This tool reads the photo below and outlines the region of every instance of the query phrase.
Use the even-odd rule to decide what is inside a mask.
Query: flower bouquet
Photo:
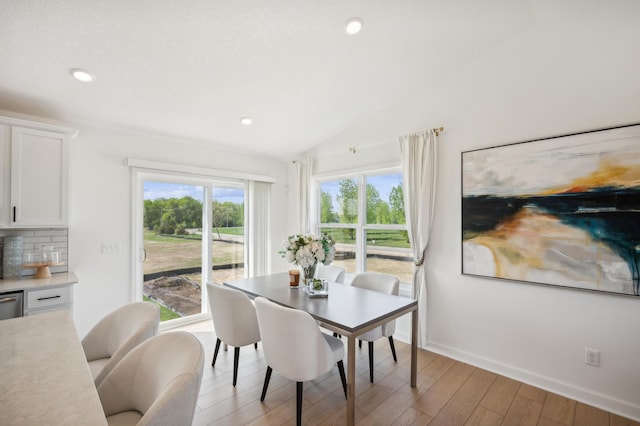
[[[328,265],[333,261],[335,253],[335,242],[331,236],[325,234],[320,237],[312,234],[296,234],[288,237],[283,243],[283,248],[278,253],[289,262],[298,266],[302,269],[305,280],[312,279],[318,262]]]

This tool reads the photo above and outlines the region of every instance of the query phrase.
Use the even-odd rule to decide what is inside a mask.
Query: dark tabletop
[[[369,290],[336,283],[329,283],[329,296],[325,298],[311,298],[304,292],[302,283],[299,288],[290,288],[289,283],[289,276],[287,272],[233,281],[225,282],[224,285],[243,291],[252,297],[261,296],[287,307],[303,310],[311,314],[316,320],[333,325],[351,333],[356,332],[384,318],[390,318],[412,306],[417,305],[417,301],[405,297],[389,295]]]

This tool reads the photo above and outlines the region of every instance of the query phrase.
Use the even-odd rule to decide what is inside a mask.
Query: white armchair
[[[399,289],[399,278],[393,275],[375,272],[365,272],[356,275],[350,285],[392,295],[398,295]],[[395,331],[395,319],[385,324],[369,331],[358,337],[361,342],[366,340],[368,343],[370,378],[370,382],[373,383],[373,365],[374,361],[373,348],[373,342],[382,337],[388,337],[394,361],[397,362],[397,358],[393,338],[393,334]]]
[[[233,386],[236,386],[237,380],[239,356],[240,347],[251,344],[257,349],[257,343],[260,339],[260,333],[257,320],[255,307],[253,303],[245,293],[217,284],[207,283],[207,288],[209,304],[217,339],[212,362],[214,368],[221,342],[234,348],[234,359]]]
[[[264,355],[268,365],[260,401],[264,401],[272,372],[274,370],[289,379],[297,382],[296,403],[296,411],[297,425],[301,425],[303,382],[315,379],[325,374],[337,363],[346,399],[347,393],[343,361],[344,355],[344,345],[340,340],[332,336],[322,333],[311,315],[304,311],[283,307],[264,298],[258,296],[255,300],[256,309],[262,340]]]
[[[141,343],[157,334],[159,323],[159,308],[151,302],[136,302],[125,305],[109,314],[97,323],[82,340],[82,344],[96,387],[100,384],[105,377],[127,353]]]
[[[97,390],[108,424],[122,426],[128,425],[147,426],[191,426],[201,385],[204,360],[204,352],[201,343],[192,333],[181,331],[163,333],[149,339],[128,353],[105,378]]]

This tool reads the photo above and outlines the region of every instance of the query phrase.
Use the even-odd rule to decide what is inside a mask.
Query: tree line
[[[381,199],[379,192],[372,184],[366,184],[366,224],[406,224],[402,186],[402,182],[391,188],[388,202]],[[334,211],[332,196],[329,192],[321,191],[321,200],[320,213],[321,223],[356,223],[358,212],[358,188],[356,182],[352,179],[345,179],[338,182],[339,188],[336,198],[339,206],[339,211]]]
[[[202,229],[202,223],[203,203],[193,197],[185,196],[181,198],[161,198],[153,200],[144,200],[144,227],[159,234],[185,234],[188,228]],[[366,184],[366,224],[405,224],[405,217],[402,182],[391,189],[388,201],[382,200],[378,190],[371,184]],[[356,182],[352,179],[339,180],[339,189],[336,199],[339,206],[338,211],[334,211],[332,195],[326,191],[321,191],[320,218],[322,223],[356,223],[358,211],[358,188]],[[212,200],[213,228],[230,227],[244,227],[244,203],[221,202]]]
[[[185,196],[181,198],[161,198],[153,200],[144,200],[144,227],[159,234],[176,234],[181,235],[186,233],[187,228],[202,229],[203,203],[193,197]],[[244,227],[244,203],[237,204],[228,201],[224,202],[212,200],[213,228],[228,227]]]

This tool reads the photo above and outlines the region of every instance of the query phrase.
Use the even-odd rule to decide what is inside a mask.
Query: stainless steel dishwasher
[[[0,320],[14,318],[23,316],[23,291],[14,292],[0,293]]]

